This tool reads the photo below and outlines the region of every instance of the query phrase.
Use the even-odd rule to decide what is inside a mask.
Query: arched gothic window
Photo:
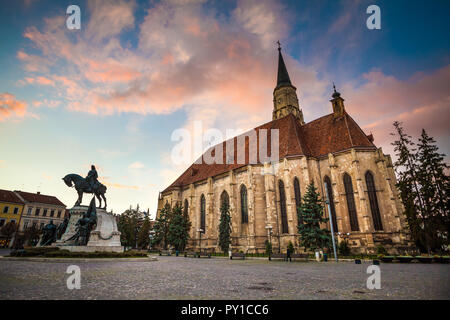
[[[345,173],[343,178],[346,195],[347,204],[350,221],[351,232],[352,231],[359,231],[359,226],[358,224],[356,208],[354,198],[354,194],[351,177],[346,173]]]
[[[295,177],[294,180],[294,189],[296,208],[297,215],[299,218],[298,224],[302,224],[301,217],[299,217],[301,203],[301,199],[300,186],[299,181],[297,177]]]
[[[282,228],[282,233],[289,233],[288,226],[287,216],[286,203],[286,198],[284,184],[282,180],[279,180],[279,189],[280,201],[280,205]]]
[[[330,209],[332,218],[333,228],[334,232],[338,232],[338,227],[337,223],[335,207],[332,189],[331,181],[329,177],[327,176],[325,176],[324,181],[327,187],[327,193],[330,204]]]
[[[229,205],[229,196],[227,192],[225,191],[223,191],[221,195],[221,206],[225,204]]]
[[[186,198],[184,202],[183,213],[186,217],[187,216],[189,211],[188,212],[189,208],[189,204],[187,199]]]
[[[367,171],[365,175],[366,182],[368,193],[370,206],[373,219],[374,227],[374,229],[378,231],[383,229],[380,212],[378,204],[377,196],[376,191],[374,180],[374,178],[371,172]]]
[[[241,211],[242,223],[247,223],[248,221],[248,210],[247,191],[245,185],[241,185],[240,191],[241,201]]]
[[[202,193],[200,200],[200,229],[202,229],[204,234],[206,231],[206,202],[205,197]]]

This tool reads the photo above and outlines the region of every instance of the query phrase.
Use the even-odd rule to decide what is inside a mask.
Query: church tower
[[[336,88],[333,82],[333,86],[334,92],[332,95],[332,98],[334,98],[329,101],[332,103],[334,118],[338,118],[343,116],[345,111],[344,103],[344,99],[342,98],[340,93],[336,91]]]
[[[296,92],[296,88],[292,85],[290,79],[283,57],[281,53],[281,47],[278,41],[279,46],[278,49],[279,53],[278,66],[277,85],[274,90],[273,94],[274,100],[273,120],[279,119],[284,117],[289,114],[293,114],[299,121],[303,126],[304,122],[303,115],[301,109],[299,108],[299,104]]]

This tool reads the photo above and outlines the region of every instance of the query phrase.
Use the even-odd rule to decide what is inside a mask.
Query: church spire
[[[303,115],[301,109],[299,108],[299,104],[296,92],[296,88],[292,85],[284,60],[281,51],[281,45],[278,40],[278,64],[277,85],[274,90],[273,97],[274,95],[274,103],[273,120],[275,120],[286,116],[292,114],[299,120],[300,124],[304,124]]]
[[[290,85],[292,86],[288,72],[281,52],[281,45],[279,41],[278,42],[278,49],[279,53],[278,62],[278,67],[277,84],[277,88],[284,85]]]

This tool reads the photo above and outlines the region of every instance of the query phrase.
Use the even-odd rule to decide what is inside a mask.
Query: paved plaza
[[[381,264],[381,289],[368,290],[366,286],[368,262],[358,265],[350,262],[328,263],[306,262],[291,262],[259,260],[232,261],[221,258],[201,259],[178,257],[158,257],[158,261],[126,262],[117,261],[67,263],[61,262],[0,261],[0,299],[237,299],[450,299],[450,265],[440,264]],[[68,290],[66,284],[67,277],[66,269],[71,264],[77,264],[81,270],[81,289]]]

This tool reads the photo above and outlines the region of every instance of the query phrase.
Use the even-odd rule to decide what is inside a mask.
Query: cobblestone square
[[[401,264],[397,263],[381,264],[381,289],[368,290],[366,286],[368,262],[358,265],[350,262],[328,263],[304,262],[291,262],[256,260],[232,261],[222,258],[198,258],[170,257],[158,257],[158,261],[136,262],[115,261],[70,263],[17,261],[0,261],[0,299],[170,299],[450,299],[450,266],[443,264]],[[69,290],[65,284],[70,274],[66,274],[67,267],[73,263],[81,268],[81,289]]]

